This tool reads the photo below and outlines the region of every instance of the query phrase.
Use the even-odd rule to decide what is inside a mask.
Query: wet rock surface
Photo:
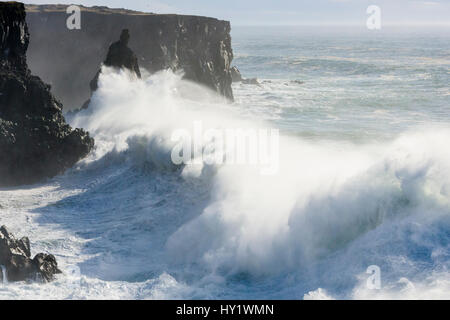
[[[0,264],[4,269],[1,273],[1,282],[30,281],[39,281],[48,282],[53,280],[56,274],[62,273],[58,268],[55,257],[51,254],[39,253],[32,260],[31,255],[30,240],[26,237],[24,237],[19,240],[14,237],[7,229],[4,225],[0,229]],[[4,274],[6,275],[6,279],[4,279]]]
[[[243,79],[240,70],[235,66],[231,68],[232,81],[235,82],[241,82]]]
[[[251,85],[255,85],[259,86],[261,85],[257,78],[246,78],[242,77],[242,75],[239,69],[235,66],[231,68],[232,81],[235,82],[239,82],[243,84]]]
[[[26,54],[29,41],[28,27],[25,21],[25,9],[23,4],[12,2],[2,2],[0,6],[0,159],[0,186],[10,186],[34,183],[48,177],[52,177],[63,172],[89,153],[95,143],[86,131],[79,129],[73,130],[65,121],[62,112],[62,105],[51,93],[50,86],[44,83],[39,77],[32,75],[27,65]]]

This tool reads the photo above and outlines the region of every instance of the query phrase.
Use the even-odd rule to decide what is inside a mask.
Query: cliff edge
[[[110,45],[117,37],[123,29],[128,29],[132,35],[129,45],[136,54],[140,66],[153,73],[164,69],[183,70],[187,79],[194,81],[207,87],[233,101],[232,83],[230,65],[233,58],[229,22],[207,17],[178,15],[164,15],[101,7],[81,7],[80,29],[69,30],[65,24],[70,15],[66,13],[67,5],[27,5],[27,20],[31,35],[31,41],[28,53],[28,59],[31,70],[40,75],[51,84],[56,96],[61,99],[68,109],[78,108],[90,97],[90,89],[87,85],[94,76],[107,53]]]
[[[63,172],[89,153],[95,143],[84,130],[78,129],[73,130],[65,121],[62,112],[62,104],[56,100],[50,91],[50,86],[46,85],[39,77],[32,75],[27,65],[26,53],[29,42],[29,35],[25,17],[25,8],[23,4],[15,2],[0,2],[0,186],[9,186],[33,183],[47,177],[51,177]]]

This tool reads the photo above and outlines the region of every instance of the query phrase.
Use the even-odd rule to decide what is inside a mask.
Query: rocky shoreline
[[[53,280],[56,274],[62,273],[58,268],[56,260],[54,256],[50,254],[40,253],[36,255],[32,260],[31,255],[31,250],[29,238],[25,237],[18,240],[9,232],[5,226],[1,226],[0,229],[0,265],[2,269],[0,273],[0,282],[6,283],[10,281],[12,282],[21,281],[31,281],[48,282]]]
[[[105,64],[120,68],[125,67],[135,72],[140,78],[139,64],[151,72],[167,69],[178,71],[183,70],[185,78],[200,83],[228,99],[233,100],[231,69],[230,64],[233,58],[229,22],[205,17],[148,14],[101,8],[84,9],[84,30],[72,31],[65,28],[66,17],[65,6],[29,6],[27,15],[24,4],[15,2],[0,2],[0,188],[36,183],[62,173],[88,154],[94,147],[94,140],[84,129],[72,129],[63,116],[63,104],[52,94],[53,90],[65,101],[69,101],[79,108],[78,102],[88,98],[90,93],[89,82],[98,68],[103,57],[107,56]],[[38,280],[46,282],[53,280],[55,275],[61,272],[53,255],[40,253],[31,259],[30,241],[25,237],[18,241],[3,225],[0,229],[0,282]],[[28,64],[30,60],[33,71],[52,83],[53,88],[31,73]],[[130,45],[137,54],[128,49],[127,27],[133,36]],[[121,40],[109,46],[122,29]],[[32,44],[29,50],[30,36],[27,20],[31,27]],[[106,56],[105,46],[109,51]]]

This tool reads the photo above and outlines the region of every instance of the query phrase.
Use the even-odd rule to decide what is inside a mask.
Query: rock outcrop
[[[137,58],[133,51],[128,47],[130,36],[128,29],[124,29],[121,33],[119,40],[110,45],[105,61],[103,63],[104,66],[113,67],[119,69],[127,69],[133,73],[134,73],[136,77],[141,78],[141,74]],[[99,77],[101,73],[101,67],[95,76],[90,82],[91,94],[98,89],[98,83]],[[89,98],[83,105],[80,109],[87,109],[91,100]],[[74,110],[75,113],[80,110]],[[73,112],[69,112],[69,114],[73,114]]]
[[[261,86],[259,85],[261,85],[258,80],[257,78],[243,78],[239,69],[235,66],[231,68],[232,82],[240,82],[244,84],[255,85]]]
[[[120,69],[124,68],[129,70],[135,74],[139,78],[141,78],[141,74],[137,58],[133,51],[128,47],[130,36],[128,29],[124,29],[121,33],[119,40],[110,45],[106,58],[106,60],[102,63],[106,66]],[[92,92],[98,89],[98,80],[101,70],[99,70],[94,78],[90,83],[90,87]]]
[[[81,30],[69,30],[65,24],[69,16],[66,12],[67,6],[61,5],[27,5],[27,18],[31,35],[31,42],[28,54],[28,60],[32,71],[42,76],[44,80],[50,82],[57,97],[61,99],[67,109],[77,109],[90,97],[89,83],[108,51],[110,44],[117,39],[117,35],[124,29],[129,29],[131,36],[129,47],[133,48],[141,67],[151,72],[167,69],[176,71],[183,70],[186,78],[201,84],[229,99],[233,99],[230,64],[233,58],[229,22],[207,17],[145,13],[119,9],[110,9],[103,7],[81,7]]]
[[[50,254],[39,253],[31,260],[31,251],[29,238],[25,237],[18,240],[10,233],[8,231],[4,225],[0,229],[0,265],[5,268],[6,279],[3,279],[3,272],[0,272],[2,282],[11,281],[29,281],[27,280],[48,282],[54,279],[55,275],[62,272],[58,269],[56,260],[54,256]]]
[[[80,129],[73,130],[66,122],[62,114],[62,104],[54,98],[50,91],[50,87],[41,81],[39,77],[33,76],[27,66],[26,53],[29,42],[29,35],[27,25],[25,21],[25,9],[23,4],[15,2],[1,2],[0,7],[0,186],[8,186],[34,183],[44,178],[54,176],[64,171],[90,152],[94,143],[87,133]]]
[[[239,69],[235,66],[231,68],[232,83],[233,82],[241,82],[243,79]]]
[[[130,34],[128,29],[124,29],[121,33],[119,40],[113,43],[109,48],[108,52],[104,65],[117,68],[125,68],[135,73],[137,77],[141,78],[140,70],[137,58],[133,51],[128,47],[129,42],[130,38]]]

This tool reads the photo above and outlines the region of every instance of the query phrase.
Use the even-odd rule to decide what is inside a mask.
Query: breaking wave
[[[114,297],[149,298],[329,298],[430,297],[449,298],[448,282],[450,219],[450,129],[421,127],[402,133],[390,142],[357,144],[347,141],[313,141],[281,134],[279,144],[279,171],[273,175],[261,175],[257,167],[251,165],[197,164],[174,165],[171,160],[172,132],[181,128],[191,131],[194,121],[202,121],[205,128],[265,128],[273,125],[241,117],[241,106],[224,102],[197,85],[181,79],[181,75],[165,72],[144,76],[142,80],[132,79],[128,73],[105,69],[89,108],[70,119],[72,125],[89,130],[96,140],[96,150],[74,169],[54,181],[58,186],[50,190],[49,203],[43,203],[30,209],[41,224],[49,223],[68,236],[61,248],[41,239],[36,248],[52,248],[64,266],[74,263],[81,267],[82,285],[70,296],[66,282],[61,279],[50,285],[49,294],[60,297],[98,297],[104,294]],[[374,292],[365,288],[366,270],[371,264],[380,266],[383,290]],[[34,193],[13,191],[10,205],[16,196],[38,198]],[[5,292],[0,289],[0,295],[16,296],[20,286]]]

